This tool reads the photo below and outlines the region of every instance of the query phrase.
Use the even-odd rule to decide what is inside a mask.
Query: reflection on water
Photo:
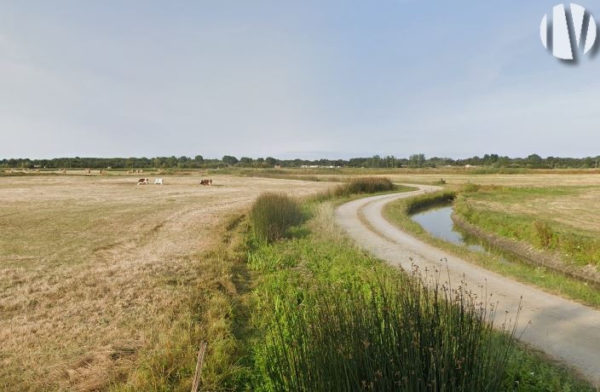
[[[465,246],[472,250],[480,252],[485,252],[485,249],[480,245],[475,243],[456,229],[452,220],[451,215],[453,211],[452,206],[443,207],[430,209],[413,215],[412,219],[420,225],[433,236],[452,243]]]

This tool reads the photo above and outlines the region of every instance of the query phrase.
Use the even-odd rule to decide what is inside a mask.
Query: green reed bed
[[[276,301],[276,314],[274,322],[268,330],[262,352],[264,360],[261,368],[271,391],[326,391],[371,390],[386,391],[399,389],[409,391],[438,390],[488,391],[501,390],[503,375],[511,348],[512,334],[498,335],[493,331],[486,309],[475,304],[474,299],[463,291],[452,292],[439,286],[430,292],[418,279],[395,280],[379,277],[381,281],[368,281],[318,287],[304,291],[302,297],[295,300]]]

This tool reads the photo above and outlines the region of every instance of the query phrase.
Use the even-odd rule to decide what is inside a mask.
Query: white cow
[[[161,178],[157,178],[154,180],[154,184],[157,185],[163,185],[163,179]]]

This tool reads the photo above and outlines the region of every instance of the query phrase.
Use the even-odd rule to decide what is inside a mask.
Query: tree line
[[[97,169],[184,168],[184,169],[237,167],[250,168],[262,168],[323,167],[382,168],[422,168],[478,166],[498,168],[600,168],[600,156],[582,158],[542,157],[534,153],[524,158],[514,158],[492,154],[486,154],[482,157],[476,156],[465,159],[458,159],[434,157],[428,158],[423,154],[415,154],[405,158],[398,158],[394,156],[381,156],[377,155],[370,157],[331,160],[331,159],[306,160],[302,159],[290,159],[284,160],[271,157],[262,158],[238,157],[226,155],[219,159],[204,159],[200,154],[194,157],[180,156],[145,158],[147,157],[109,158],[80,157],[45,159],[31,159],[25,158],[0,160],[0,168],[14,168],[33,169],[37,168],[56,169],[84,168]]]

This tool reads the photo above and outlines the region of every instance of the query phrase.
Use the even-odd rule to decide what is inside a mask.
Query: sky
[[[402,157],[417,153],[433,156],[459,158],[490,153],[513,156],[542,155],[581,157],[600,155],[600,56],[582,58],[576,66],[557,61],[540,43],[539,28],[542,17],[559,1],[442,1],[404,0],[388,1],[287,0],[143,1],[25,1],[0,2],[0,158],[24,158],[201,155],[208,157],[234,156],[293,158],[345,158],[378,154]],[[600,21],[600,0],[579,0],[582,4]]]

